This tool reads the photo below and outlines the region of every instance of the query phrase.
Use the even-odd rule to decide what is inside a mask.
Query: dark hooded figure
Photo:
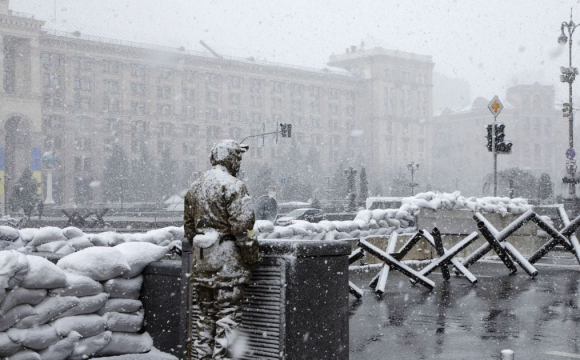
[[[240,169],[241,156],[249,147],[232,140],[223,140],[213,146],[210,155],[210,160],[213,167],[193,183],[185,198],[184,219],[185,236],[192,245],[194,257],[191,276],[191,280],[201,312],[196,328],[197,340],[193,345],[199,359],[231,359],[230,348],[236,337],[236,331],[241,321],[241,301],[245,285],[249,282],[253,266],[261,260],[258,251],[258,243],[253,235],[254,217],[252,203],[245,184],[235,177]]]

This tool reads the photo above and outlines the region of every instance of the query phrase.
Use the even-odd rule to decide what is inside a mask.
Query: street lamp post
[[[572,11],[571,13],[570,22],[562,22],[561,27],[561,34],[558,38],[558,43],[562,45],[569,44],[569,67],[560,67],[561,73],[560,78],[561,82],[567,82],[569,86],[569,103],[564,105],[564,117],[569,117],[569,149],[573,149],[573,110],[572,85],[578,72],[577,68],[572,67],[572,36],[577,26],[572,20]],[[569,187],[569,194],[570,198],[576,198],[576,191],[575,187],[576,183],[575,175],[576,171],[576,163],[573,155],[567,157],[569,159],[566,164],[568,179],[564,178],[564,183],[568,183]],[[574,151],[569,151],[570,154],[574,154]],[[566,28],[568,36],[564,33]]]
[[[411,196],[415,195],[414,194],[414,187],[418,185],[414,183],[414,175],[415,171],[417,171],[419,167],[419,164],[415,164],[413,161],[407,165],[408,169],[411,173],[411,181],[410,185],[411,189]]]

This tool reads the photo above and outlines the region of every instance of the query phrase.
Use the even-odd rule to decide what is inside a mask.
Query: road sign
[[[488,108],[495,118],[496,117],[497,117],[503,109],[504,107],[497,95],[489,102],[488,107]]]
[[[566,151],[566,157],[571,160],[573,160],[575,156],[575,150],[572,148],[571,148]]]

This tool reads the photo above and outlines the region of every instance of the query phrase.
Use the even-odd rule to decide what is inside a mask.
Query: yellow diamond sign
[[[491,113],[496,117],[499,115],[502,110],[504,106],[503,105],[499,99],[497,95],[489,102],[488,107]]]

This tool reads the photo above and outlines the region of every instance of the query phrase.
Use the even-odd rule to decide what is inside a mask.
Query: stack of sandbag
[[[121,243],[114,247],[89,247],[63,257],[56,265],[41,257],[23,254],[16,251],[0,251],[0,357],[11,359],[85,359],[95,356],[112,356],[150,352],[153,343],[149,333],[139,334],[144,322],[144,309],[139,299],[143,280],[142,270],[150,263],[162,259],[168,249],[152,243]]]
[[[81,229],[74,227],[69,227],[62,229],[54,227],[46,227],[38,229],[30,228],[17,230],[6,226],[0,226],[0,250],[4,249],[8,250],[12,249],[27,253],[34,252],[43,252],[67,255],[93,246],[102,247],[113,247],[126,242],[145,242],[162,246],[172,247],[176,245],[180,247],[184,236],[184,228],[175,226],[152,230],[145,233],[139,233],[133,234],[129,233],[123,234],[111,231],[95,234],[86,234]]]

